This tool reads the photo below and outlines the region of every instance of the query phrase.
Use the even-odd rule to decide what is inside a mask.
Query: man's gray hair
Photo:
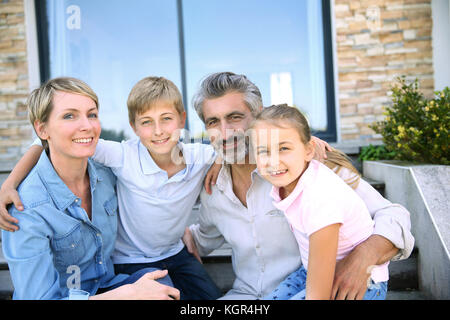
[[[262,97],[260,91],[257,86],[247,79],[246,75],[240,75],[229,72],[220,72],[218,73],[213,73],[202,80],[200,88],[193,98],[192,103],[197,113],[202,121],[205,121],[203,114],[203,104],[205,100],[219,98],[230,92],[238,92],[243,94],[245,103],[255,117],[262,107]]]

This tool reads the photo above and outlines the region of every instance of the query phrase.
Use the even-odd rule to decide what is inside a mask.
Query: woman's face
[[[47,140],[52,160],[56,157],[63,159],[76,159],[87,158],[93,155],[100,135],[101,129],[100,122],[98,118],[98,109],[95,103],[91,98],[79,94],[57,91],[53,98],[53,108],[47,122],[43,124],[39,123],[35,124],[37,132],[41,139]]]

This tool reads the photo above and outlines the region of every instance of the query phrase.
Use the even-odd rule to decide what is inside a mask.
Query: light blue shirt
[[[24,211],[20,212],[13,207],[10,208],[10,213],[19,220],[19,230],[15,232],[2,231],[2,243],[4,255],[8,263],[13,284],[15,289],[13,299],[64,299],[84,297],[95,294],[99,288],[106,288],[124,280],[128,275],[115,275],[111,257],[116,237],[117,221],[117,198],[115,192],[115,178],[109,169],[88,159],[88,169],[92,199],[92,222],[81,205],[81,199],[74,195],[57,174],[44,151],[37,164],[17,189],[24,206]]]
[[[193,207],[200,193],[206,173],[215,158],[215,153],[212,146],[198,143],[190,144],[178,143],[186,165],[184,169],[169,178],[166,172],[158,167],[143,144],[136,138],[120,143],[100,139],[93,159],[111,168],[117,179],[117,188],[119,208],[119,220],[117,240],[113,258],[114,264],[129,263],[146,263],[161,260],[174,255],[181,251],[183,247],[182,237]]]

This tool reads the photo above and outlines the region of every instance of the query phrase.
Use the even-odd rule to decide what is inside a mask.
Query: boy
[[[171,81],[161,77],[148,77],[141,80],[132,88],[127,101],[129,122],[138,137],[121,143],[110,141],[100,140],[92,159],[111,168],[117,179],[117,189],[119,208],[119,215],[116,246],[112,257],[115,265],[115,272],[131,274],[138,270],[149,267],[167,269],[174,286],[180,290],[180,299],[203,300],[220,298],[221,293],[201,264],[184,246],[182,238],[189,216],[203,185],[203,180],[210,166],[214,162],[215,154],[211,146],[198,143],[186,144],[179,142],[180,132],[184,127],[186,116],[179,90]],[[9,179],[17,181],[19,177],[13,177],[14,170]]]

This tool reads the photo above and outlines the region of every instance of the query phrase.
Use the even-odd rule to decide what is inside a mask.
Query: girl
[[[359,176],[344,154],[336,150],[328,153],[327,167],[314,159],[314,146],[307,121],[303,115],[295,108],[284,105],[267,107],[257,116],[252,126],[252,134],[257,166],[261,175],[273,185],[271,195],[277,208],[284,212],[299,245],[303,266],[285,279],[266,299],[330,299],[331,297],[336,261],[342,259],[356,246],[372,234],[374,224],[364,203],[350,186],[355,188],[359,181]],[[370,282],[364,299],[384,299],[386,294],[388,275],[387,263],[370,268]],[[352,173],[346,183],[334,173],[340,170],[345,170]]]

